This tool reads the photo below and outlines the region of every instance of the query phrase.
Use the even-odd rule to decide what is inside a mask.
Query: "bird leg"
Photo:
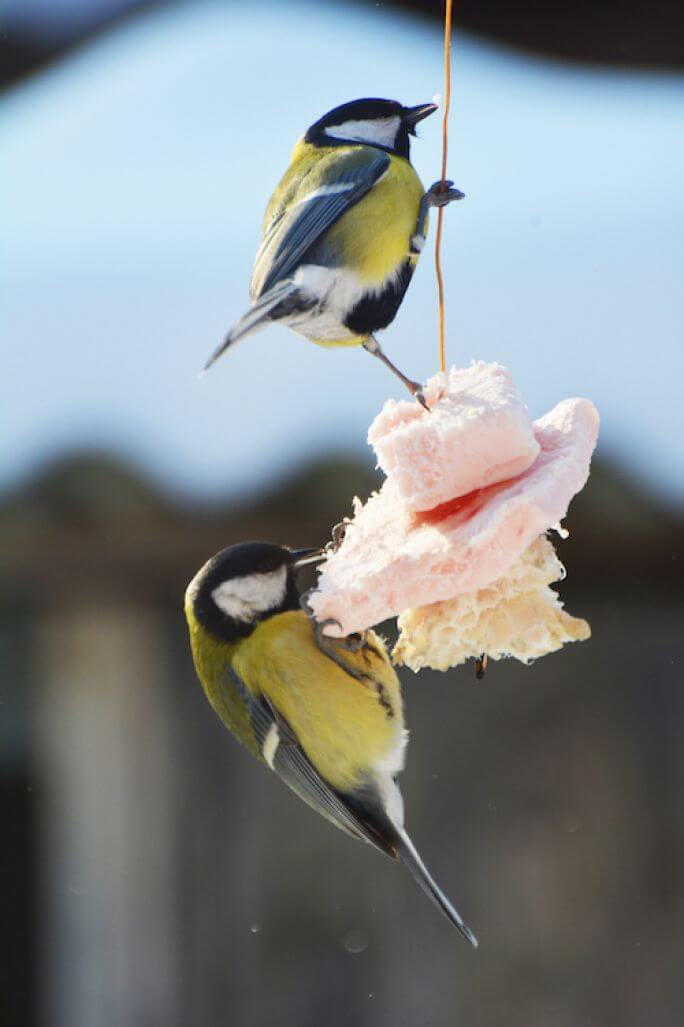
[[[345,637],[333,638],[324,633],[326,627],[333,624],[341,629],[341,624],[334,618],[328,618],[320,622],[317,621],[309,603],[310,590],[300,596],[300,607],[307,616],[311,625],[316,644],[320,651],[331,660],[346,673],[360,681],[366,680],[368,675],[349,665],[342,657],[339,651],[341,649],[354,654],[364,647],[365,641],[363,634],[356,633]]]
[[[447,179],[444,183],[440,180],[431,185],[421,199],[415,230],[410,241],[410,252],[415,255],[421,252],[425,244],[427,231],[427,221],[430,208],[434,207],[438,208],[443,207],[454,201],[464,198],[464,193],[457,189],[453,188],[453,182]]]
[[[453,182],[450,180],[438,180],[432,184],[425,194],[423,199],[427,202],[428,206],[437,207],[443,207],[454,201],[460,200],[464,198],[465,194],[461,191],[453,187]]]
[[[366,350],[384,363],[402,382],[418,402],[427,410],[430,410],[425,400],[421,385],[405,376],[389,359],[385,354],[376,338],[371,334],[362,345]]]

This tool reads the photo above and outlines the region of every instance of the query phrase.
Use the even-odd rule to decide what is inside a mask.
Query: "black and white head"
[[[260,622],[279,613],[300,608],[300,592],[295,578],[302,567],[321,559],[320,551],[311,549],[294,551],[276,544],[264,542],[249,542],[232,546],[219,552],[202,567],[191,581],[186,592],[186,602],[190,604],[196,618],[204,629],[225,641],[237,641],[248,636]]]
[[[374,146],[409,159],[410,153],[410,135],[416,135],[416,124],[438,109],[435,103],[426,103],[411,107],[405,107],[397,101],[375,98],[365,98],[343,104],[328,112],[306,131],[305,142],[320,146],[360,143]]]

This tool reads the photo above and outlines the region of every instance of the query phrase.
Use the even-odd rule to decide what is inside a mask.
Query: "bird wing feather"
[[[251,693],[238,673],[229,665],[228,672],[235,689],[246,706],[260,755],[292,791],[317,812],[356,839],[367,841],[380,851],[404,863],[421,888],[433,903],[473,946],[478,947],[477,939],[448,898],[432,877],[404,829],[390,820],[381,798],[372,787],[350,794],[341,793],[332,788],[320,775],[307,756],[285,718],[271,701],[262,694],[258,696]]]
[[[313,766],[286,720],[269,699],[262,695],[255,697],[232,667],[228,669],[234,685],[246,705],[259,748],[265,759],[265,750],[270,733],[275,729],[277,733],[277,744],[267,762],[289,788],[305,802],[328,820],[358,840],[364,840],[395,859],[397,852],[391,840],[386,838],[369,823],[364,815],[364,805],[361,795],[357,800],[349,799],[350,805],[344,795],[331,788]]]
[[[351,151],[333,150],[331,154],[322,158],[316,174],[307,174],[286,209],[270,223],[266,230],[255,260],[250,290],[253,301],[270,291],[276,284],[292,276],[308,251],[335,223],[345,212],[357,203],[386,173],[390,165],[389,154],[366,147],[358,147]]]

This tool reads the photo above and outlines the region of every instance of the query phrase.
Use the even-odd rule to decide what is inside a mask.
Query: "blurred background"
[[[602,411],[602,433],[589,484],[571,508],[560,552],[570,574],[561,589],[570,611],[591,620],[594,638],[533,665],[498,664],[477,684],[472,669],[404,677],[411,745],[403,783],[411,832],[435,872],[480,937],[481,949],[471,953],[400,870],[321,821],[234,744],[210,709],[194,676],[181,609],[183,588],[199,565],[218,548],[249,537],[313,546],[378,482],[364,432],[396,382],[363,352],[327,352],[275,327],[246,342],[201,380],[196,371],[243,307],[264,204],[299,134],[327,108],[360,95],[387,95],[413,105],[442,91],[441,3],[139,2],[135,0],[5,0],[2,17],[1,116],[4,194],[0,499],[0,798],[2,802],[0,1016],[11,1027],[358,1025],[365,1027],[679,1027],[684,1021],[684,693],[683,689],[684,349],[682,345],[684,20],[682,4],[608,0],[560,5],[533,0],[456,3],[450,174],[468,199],[446,213],[445,240],[449,360],[496,359],[510,366],[535,417],[568,395],[588,395]],[[412,376],[426,379],[436,368],[436,298],[431,255],[426,253],[399,317],[383,338],[388,353]],[[426,184],[439,177],[439,124],[432,118],[413,147],[413,161]]]

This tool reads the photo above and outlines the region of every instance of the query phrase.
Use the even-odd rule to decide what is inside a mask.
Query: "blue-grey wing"
[[[248,689],[238,674],[230,667],[229,672],[234,685],[246,705],[259,750],[267,763],[291,790],[321,815],[355,838],[367,841],[388,855],[397,856],[392,841],[384,839],[371,822],[366,822],[366,813],[371,814],[362,795],[355,798],[343,796],[328,785],[315,768],[301,747],[286,720],[264,696],[257,698]]]
[[[278,283],[292,276],[308,251],[338,219],[370,190],[386,172],[390,164],[390,158],[387,153],[366,147],[335,155],[331,163],[327,183],[314,185],[291,205],[266,231],[255,260],[250,290],[253,301],[266,293]]]

